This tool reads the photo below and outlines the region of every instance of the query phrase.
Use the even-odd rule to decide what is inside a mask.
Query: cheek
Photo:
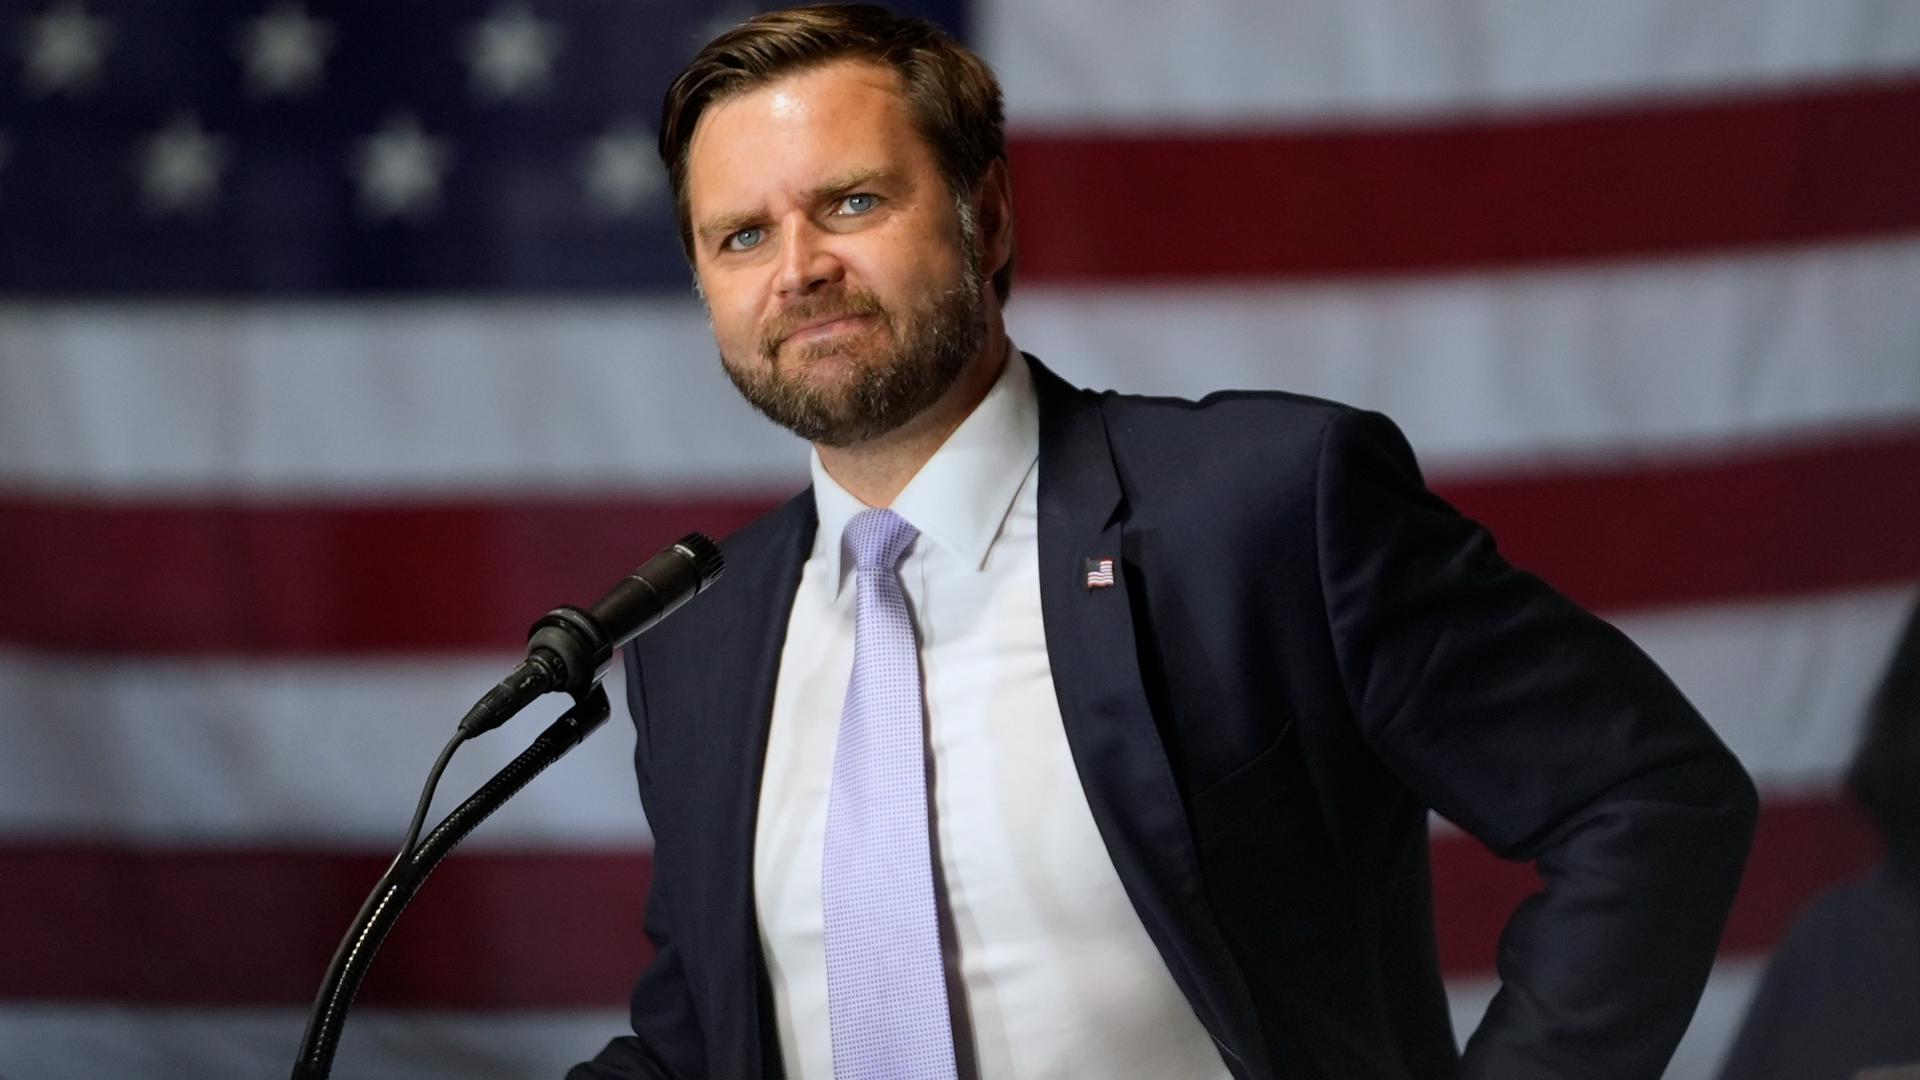
[[[844,261],[847,286],[871,292],[892,308],[911,308],[930,295],[952,287],[962,270],[959,258],[951,258],[945,249],[929,241],[916,244],[891,247],[883,252],[863,252]]]
[[[952,234],[937,230],[921,238],[911,249],[911,260],[903,265],[909,267],[914,285],[920,289],[943,290],[954,287],[963,275],[966,259],[956,232]]]
[[[724,282],[717,287],[709,280],[702,280],[706,291],[706,304],[716,338],[723,349],[730,350],[742,343],[757,341],[761,319],[760,309],[751,290],[739,287],[738,282]]]

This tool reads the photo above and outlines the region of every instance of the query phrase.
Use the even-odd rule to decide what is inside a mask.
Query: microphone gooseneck
[[[715,582],[725,567],[719,546],[701,534],[689,534],[639,567],[586,610],[563,605],[534,624],[526,659],[467,714],[432,769],[399,854],[370,895],[336,951],[313,1006],[292,1074],[293,1080],[327,1080],[348,1011],[378,950],[428,875],[462,839],[532,779],[606,721],[611,707],[601,681],[616,650]],[[525,750],[422,839],[419,835],[439,778],[453,752],[470,737],[499,725],[538,695],[563,689],[576,701]]]

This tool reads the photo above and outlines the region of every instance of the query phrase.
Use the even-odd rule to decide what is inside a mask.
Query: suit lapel
[[[734,944],[725,955],[714,957],[725,978],[754,989],[737,1029],[709,1041],[717,1074],[749,1077],[780,1074],[779,1054],[767,1043],[773,1036],[770,989],[759,944],[752,885],[758,803],[779,667],[791,609],[816,526],[811,489],[792,499],[765,522],[764,542],[740,544],[741,551],[727,550],[733,597],[730,614],[712,640],[726,652],[713,656],[707,667],[708,716],[726,727],[713,733],[714,766],[707,774],[715,819],[704,829],[715,845],[712,902],[741,932],[713,942],[716,947]],[[734,1066],[725,1061],[733,1052],[740,1054]]]
[[[1239,1076],[1262,1076],[1271,1071],[1251,998],[1204,895],[1197,854],[1174,777],[1141,681],[1127,574],[1140,568],[1124,566],[1126,509],[1100,404],[1089,395],[1073,388],[1030,358],[1040,402],[1039,553],[1044,631],[1068,741],[1094,819],[1134,907],[1174,977]],[[1114,560],[1114,584],[1099,589],[1087,588],[1085,562],[1092,557]]]

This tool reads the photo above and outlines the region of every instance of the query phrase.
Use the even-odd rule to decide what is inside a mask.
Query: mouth
[[[871,315],[859,313],[847,313],[818,320],[799,327],[782,339],[783,344],[787,342],[803,343],[830,338],[859,330],[873,319]]]

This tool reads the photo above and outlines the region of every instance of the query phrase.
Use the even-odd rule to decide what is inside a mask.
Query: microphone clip
[[[598,622],[589,613],[571,605],[564,605],[554,609],[533,624],[528,642],[529,656],[545,652],[557,668],[550,690],[564,690],[579,703],[605,675],[611,666],[613,651],[612,643]]]

